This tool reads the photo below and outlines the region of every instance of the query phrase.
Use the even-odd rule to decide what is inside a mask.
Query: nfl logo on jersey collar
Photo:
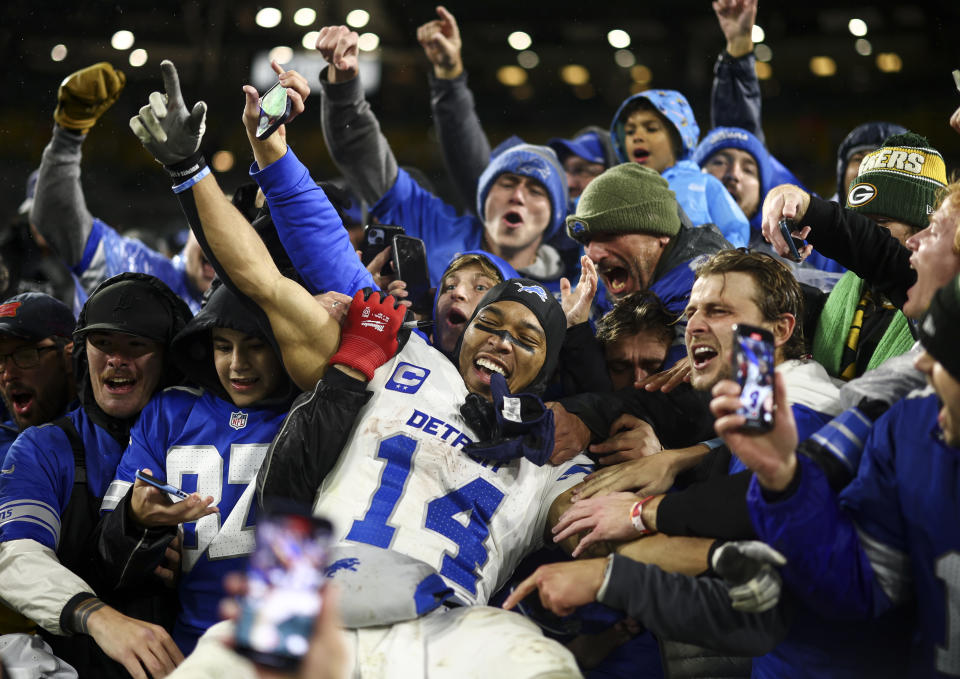
[[[244,412],[240,411],[238,412],[231,412],[229,426],[237,431],[246,427],[248,419],[248,414]]]

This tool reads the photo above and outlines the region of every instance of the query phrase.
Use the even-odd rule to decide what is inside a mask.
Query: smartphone
[[[186,499],[189,495],[177,487],[160,480],[142,470],[138,470],[135,475],[136,478],[141,480],[169,494],[177,497],[181,499]]]
[[[241,613],[235,629],[235,645],[237,651],[259,664],[287,671],[296,669],[307,651],[315,620],[323,604],[323,589],[333,526],[327,520],[301,514],[271,513],[257,518],[255,549],[247,563],[247,593],[240,601]]]
[[[361,246],[361,261],[366,267],[374,257],[388,247],[392,245],[393,237],[397,235],[404,235],[404,230],[402,226],[392,225],[365,225],[364,234]],[[381,268],[380,275],[393,276],[394,272],[389,261]]]
[[[393,261],[397,279],[404,281],[407,286],[408,298],[411,302],[411,309],[416,313],[428,315],[432,313],[433,301],[430,292],[430,283],[424,242],[420,239],[404,235],[398,235],[393,237]]]
[[[733,356],[732,360],[734,377],[741,387],[740,404],[737,414],[743,415],[747,420],[741,429],[756,431],[768,431],[773,427],[774,383],[774,339],[771,332],[759,327],[741,324],[733,325],[734,341]]]
[[[806,241],[795,237],[791,234],[795,227],[795,222],[790,219],[781,219],[779,222],[780,231],[790,250],[788,258],[795,262],[800,262],[802,259],[799,251],[806,246]]]
[[[260,109],[259,119],[256,134],[257,139],[262,140],[267,138],[275,132],[289,117],[292,107],[292,103],[289,98],[286,90],[278,81],[261,96],[259,101]]]

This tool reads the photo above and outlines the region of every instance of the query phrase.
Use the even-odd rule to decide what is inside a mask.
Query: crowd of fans
[[[838,148],[835,197],[813,195],[766,147],[750,31],[757,13],[754,0],[718,0],[713,6],[727,45],[716,62],[708,131],[703,132],[683,92],[647,89],[624,100],[610,120],[538,146],[515,137],[492,149],[473,107],[456,18],[443,7],[416,34],[430,63],[431,112],[452,184],[470,210],[460,212],[396,159],[359,82],[357,34],[343,25],[322,28],[316,47],[328,64],[317,83],[272,63],[292,106],[286,123],[269,136],[258,135],[259,92],[246,85],[243,120],[252,153],[251,184],[227,198],[203,158],[206,104],[182,91],[174,63],[161,63],[162,85],[130,121],[131,130],[168,174],[189,228],[181,251],[170,258],[88,212],[81,181],[82,143],[124,89],[124,75],[105,62],[68,74],[59,89],[52,134],[21,210],[30,228],[4,238],[6,299],[0,306],[0,456],[0,669],[14,677],[278,677],[235,650],[231,596],[243,591],[258,519],[293,505],[333,523],[323,604],[295,677],[813,677],[960,676],[960,358],[960,186],[924,135],[889,122],[864,122]],[[390,242],[365,265],[358,254],[366,234],[347,215],[362,202],[372,225],[397,225],[424,245],[433,303],[427,314],[410,309],[414,284],[397,276]],[[772,428],[747,429],[732,355],[743,326],[763,329],[772,339]],[[318,110],[327,148],[343,177],[319,184],[295,154],[300,113]],[[182,491],[179,499],[143,479],[143,472]],[[949,121],[960,134],[960,108]]]

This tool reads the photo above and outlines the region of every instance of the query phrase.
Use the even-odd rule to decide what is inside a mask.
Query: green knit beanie
[[[882,147],[866,155],[861,163],[858,175],[850,185],[847,196],[847,206],[850,210],[866,214],[878,215],[906,223],[920,229],[926,228],[936,203],[938,191],[947,184],[944,160],[925,137],[911,133],[890,136]]]
[[[586,244],[594,234],[613,233],[642,233],[673,236],[679,232],[681,226],[675,195],[669,188],[668,182],[656,172],[633,162],[628,162],[610,168],[590,182],[579,198],[575,215],[568,216],[566,220],[568,235],[578,241]]]

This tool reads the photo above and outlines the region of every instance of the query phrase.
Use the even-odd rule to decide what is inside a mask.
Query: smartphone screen
[[[398,236],[393,238],[393,259],[397,278],[405,282],[413,311],[422,314],[430,314],[433,306],[424,244],[422,240],[407,236]]]
[[[774,342],[772,334],[763,328],[746,325],[734,325],[733,367],[735,380],[741,385],[740,406],[737,413],[743,415],[746,419],[743,429],[766,431],[773,427],[774,378]]]
[[[277,82],[260,98],[260,113],[256,135],[259,140],[268,137],[281,124],[285,121],[290,112],[287,90]]]
[[[258,663],[282,669],[295,669],[307,651],[315,619],[322,607],[322,590],[331,534],[331,524],[325,520],[297,514],[272,514],[258,518],[256,530],[256,547],[250,558],[247,573],[247,594],[241,601],[241,614],[236,626],[235,639],[237,650]]]

